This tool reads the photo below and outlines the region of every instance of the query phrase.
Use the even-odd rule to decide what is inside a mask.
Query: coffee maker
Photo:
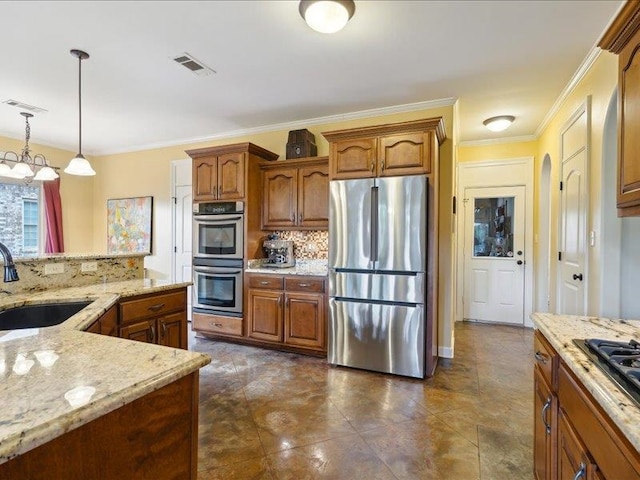
[[[286,268],[295,266],[295,261],[293,253],[293,242],[289,240],[282,240],[278,238],[276,234],[270,234],[263,243],[263,247],[266,257],[263,261],[262,266],[269,268]]]

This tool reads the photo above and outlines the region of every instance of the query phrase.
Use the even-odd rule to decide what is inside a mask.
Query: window
[[[0,177],[0,241],[8,247],[14,257],[30,256],[37,255],[42,249],[42,215],[41,187],[38,181],[27,185],[22,182]]]

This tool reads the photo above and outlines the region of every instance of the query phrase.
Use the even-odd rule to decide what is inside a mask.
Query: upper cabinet
[[[216,147],[211,147],[185,151],[193,160],[193,201],[240,200],[245,199],[247,173],[249,157],[253,155],[257,156],[259,160],[276,160],[279,156],[262,148],[250,143],[245,143]]]
[[[640,139],[640,2],[627,2],[600,41],[598,46],[619,55],[618,62],[618,169],[617,198],[618,216],[636,216],[640,215]]]
[[[323,136],[330,142],[329,170],[331,180],[422,174],[430,174],[438,154],[438,147],[445,139],[443,118],[436,118],[385,125],[328,132],[323,132]]]
[[[285,230],[324,229],[328,228],[328,189],[329,184],[328,157],[313,157],[308,159],[290,160],[261,164],[263,201],[262,202],[262,229],[267,230]]]

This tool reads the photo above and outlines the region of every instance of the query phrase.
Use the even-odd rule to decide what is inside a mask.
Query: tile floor
[[[200,371],[199,479],[356,479],[519,480],[532,478],[533,411],[532,370],[533,333],[531,329],[459,322],[455,328],[456,359],[441,362],[433,378],[424,381],[330,366],[322,359],[191,337],[191,349],[212,355],[212,363]]]

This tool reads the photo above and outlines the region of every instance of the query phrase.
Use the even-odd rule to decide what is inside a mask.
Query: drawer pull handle
[[[211,322],[210,325],[218,328],[223,328],[223,324],[221,323],[215,323]]]
[[[299,283],[298,286],[301,287],[307,287],[310,285],[306,283]]]
[[[166,326],[165,322],[161,321],[162,333],[162,337],[165,338],[166,336]]]
[[[547,412],[551,405],[552,400],[550,396],[545,403],[541,410],[541,415],[542,421],[545,426],[545,431],[547,435],[550,435],[551,431],[551,425],[547,422],[546,418],[547,416]]]
[[[149,306],[148,309],[149,310],[155,312],[156,312],[162,309],[165,305],[165,303],[160,303],[162,304],[157,304]]]
[[[269,282],[267,281],[261,281],[260,284],[263,285],[269,285]]]
[[[536,360],[542,363],[542,364],[546,364],[547,362],[547,357],[543,354],[538,351],[536,351],[534,357],[535,355]]]
[[[151,329],[151,342],[155,343],[156,335],[155,327],[152,324]]]
[[[579,469],[576,473],[573,479],[573,480],[577,480],[581,478],[585,478],[586,472],[586,466],[584,463],[580,463]]]

